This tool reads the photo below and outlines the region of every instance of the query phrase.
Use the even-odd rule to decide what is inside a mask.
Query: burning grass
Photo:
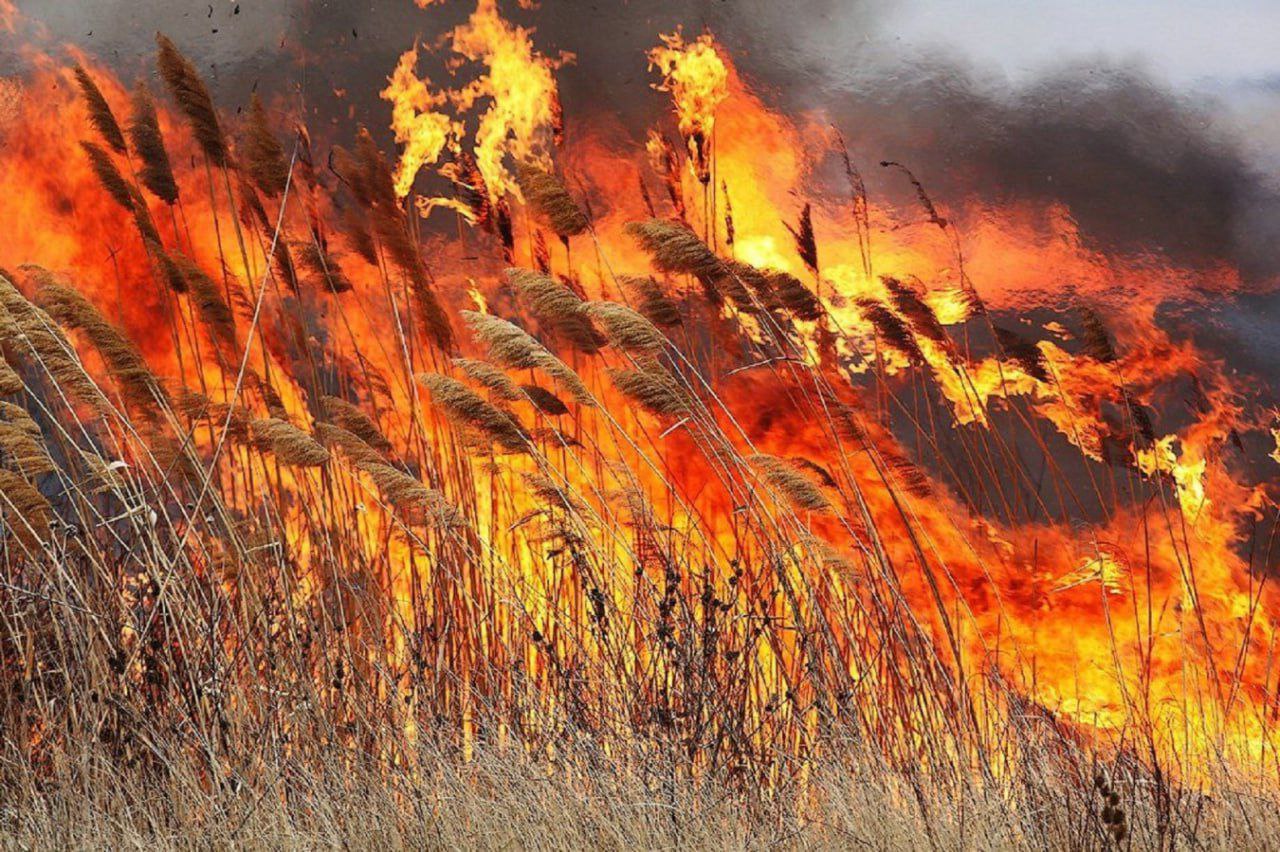
[[[1272,428],[1215,358],[1167,335],[1143,309],[1062,313],[1057,338],[1027,321],[1024,289],[984,278],[999,255],[1011,271],[1048,267],[1090,300],[1103,299],[1122,260],[1106,269],[1015,228],[969,234],[901,165],[925,213],[873,208],[844,149],[853,210],[796,209],[798,133],[747,93],[712,38],[667,38],[654,54],[688,151],[658,145],[669,210],[587,159],[582,176],[553,167],[559,108],[544,97],[554,63],[482,1],[452,48],[486,70],[474,90],[430,92],[407,63],[387,92],[410,164],[388,165],[367,130],[321,164],[304,129],[285,137],[256,97],[240,126],[218,111],[195,67],[161,36],[158,65],[171,105],[77,65],[78,106],[24,97],[4,151],[3,194],[37,212],[0,253],[22,275],[0,277],[0,549],[0,698],[6,831],[20,844],[239,842],[500,846],[535,838],[545,847],[905,845],[909,847],[1266,845],[1275,841],[1276,602],[1258,524],[1274,511],[1272,486],[1245,445]],[[423,243],[420,217],[451,211],[468,227],[468,249]],[[459,191],[449,205],[415,199],[414,176],[448,153],[438,173]],[[1159,299],[1178,269],[1132,279]],[[469,148],[465,119],[483,97],[489,101]],[[61,199],[23,177],[55,173]],[[523,67],[540,102],[519,103]],[[113,247],[107,262],[88,248],[104,237]],[[417,121],[447,106],[457,117]]]

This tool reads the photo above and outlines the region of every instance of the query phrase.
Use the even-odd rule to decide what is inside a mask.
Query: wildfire
[[[0,265],[69,271],[88,308],[28,269],[3,293],[10,396],[89,425],[103,470],[132,478],[120,517],[140,515],[141,476],[161,459],[159,517],[174,530],[155,549],[192,568],[204,593],[268,611],[252,560],[276,547],[268,635],[279,643],[301,610],[342,626],[340,641],[307,643],[305,672],[357,724],[332,658],[341,644],[397,713],[471,718],[481,705],[515,707],[505,729],[530,728],[560,712],[609,725],[713,727],[745,755],[810,748],[823,720],[854,705],[873,718],[905,693],[922,696],[908,730],[956,717],[988,674],[1059,717],[1122,740],[1140,705],[1180,708],[1183,718],[1147,719],[1170,752],[1229,738],[1258,749],[1277,688],[1269,662],[1279,609],[1240,544],[1270,491],[1245,477],[1240,432],[1267,429],[1243,414],[1245,393],[1218,359],[1156,323],[1159,301],[1230,292],[1239,279],[1107,256],[1085,246],[1063,209],[972,209],[963,198],[931,211],[821,201],[811,182],[828,150],[818,129],[765,108],[711,36],[664,35],[647,57],[674,103],[683,152],[657,128],[628,147],[607,148],[594,133],[563,137],[555,73],[573,57],[547,58],[490,0],[447,38],[451,71],[477,71],[463,86],[437,89],[418,72],[419,47],[402,54],[383,91],[401,157],[391,170],[368,134],[331,158],[337,182],[315,166],[323,144],[299,133],[294,164],[259,133],[254,152],[293,177],[278,199],[238,173],[237,156],[208,167],[187,113],[161,107],[153,129],[177,185],[171,199],[132,179],[145,99],[92,68],[105,108],[128,116],[129,148],[79,147],[100,132],[49,59],[12,103],[0,188],[13,221],[31,222],[0,245]],[[417,199],[421,214],[446,204],[491,236],[432,235],[426,252],[403,202],[420,176],[450,181],[458,197]],[[79,367],[27,298],[68,329],[109,398],[76,381]],[[60,380],[87,397],[63,402],[19,344],[42,342]],[[3,456],[15,479],[57,476],[25,442]],[[207,516],[182,517],[192,482],[217,496]],[[252,639],[230,630],[225,640],[249,679]],[[581,179],[565,186],[555,174],[559,145]],[[1033,308],[1056,311],[1046,326],[1025,321]],[[1219,700],[1226,680],[1245,697]],[[963,267],[949,228],[964,235]],[[519,255],[533,268],[503,271]]]
[[[485,71],[468,85],[450,96],[456,108],[464,112],[474,109],[482,99],[489,103],[478,119],[474,134],[474,156],[492,199],[500,199],[509,193],[520,196],[506,158],[549,164],[551,151],[563,132],[559,95],[553,72],[573,60],[572,54],[564,53],[552,60],[534,49],[529,31],[506,21],[498,12],[495,0],[481,0],[469,20],[453,32],[452,49],[458,56],[482,65]]]
[[[671,94],[678,120],[679,130],[687,145],[691,164],[701,182],[705,184],[710,180],[711,152],[714,136],[716,110],[728,95],[728,71],[709,33],[703,33],[691,42],[686,42],[679,31],[661,36],[662,45],[652,49],[648,55],[651,66],[662,74],[663,81],[654,88]]]
[[[433,166],[451,140],[460,134],[459,123],[434,110],[448,100],[444,93],[431,91],[429,81],[417,76],[418,47],[416,46],[402,55],[385,89],[379,95],[392,104],[392,127],[396,141],[404,147],[394,176],[396,197],[403,198],[408,195],[419,172],[425,167]]]

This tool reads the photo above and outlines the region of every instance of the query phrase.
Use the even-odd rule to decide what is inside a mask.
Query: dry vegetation
[[[365,133],[325,171],[303,147],[282,147],[255,98],[242,142],[234,145],[193,65],[161,37],[159,72],[200,150],[194,179],[177,183],[150,94],[139,87],[122,125],[86,70],[74,69],[101,143],[85,142],[87,161],[147,255],[148,281],[170,309],[154,328],[173,345],[161,378],[110,316],[59,275],[28,267],[0,278],[0,504],[4,518],[0,612],[0,836],[13,848],[253,846],[388,848],[1264,848],[1280,842],[1273,767],[1218,744],[1182,767],[1155,714],[1135,712],[1120,735],[1098,738],[1032,702],[995,672],[967,667],[947,601],[906,602],[898,555],[925,548],[901,506],[929,498],[930,482],[800,341],[799,323],[823,322],[824,305],[803,281],[722,258],[686,224],[655,218],[630,227],[659,272],[698,279],[700,297],[673,296],[665,281],[620,276],[615,301],[595,300],[544,270],[511,269],[505,284],[521,324],[488,313],[445,311],[385,164]],[[698,351],[706,345],[686,320],[706,299],[753,318],[771,347],[767,367],[830,450],[823,464],[755,448]],[[924,340],[959,363],[959,345],[909,287],[890,281],[894,302],[857,305],[884,346],[919,364]],[[307,300],[333,300],[329,330],[360,356],[291,372],[278,331]],[[528,164],[518,174],[529,205],[563,243],[593,240],[591,219],[553,172]],[[682,488],[658,434],[677,429],[725,505],[705,507]],[[207,206],[220,223],[221,269],[196,263],[184,206]],[[1011,331],[989,329],[1010,370],[1053,383],[1040,351]],[[341,196],[344,260],[301,198]],[[808,206],[794,232],[807,267],[818,269]],[[388,318],[380,340],[351,332],[373,313]],[[1089,318],[1096,361],[1111,345],[1098,317]],[[903,525],[884,530],[884,506],[898,506]],[[338,266],[368,260],[372,282]],[[821,350],[841,333],[825,323]]]

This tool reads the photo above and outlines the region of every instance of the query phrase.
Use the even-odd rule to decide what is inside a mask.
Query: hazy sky
[[[1206,81],[1256,81],[1270,77],[1280,80],[1280,3],[1275,0],[1075,0],[1055,3],[1020,0],[908,0],[882,18],[880,36],[918,45],[937,43],[962,52],[981,64],[998,67],[1013,79],[1040,70],[1052,63],[1098,55],[1143,63],[1154,73],[1180,86]]]

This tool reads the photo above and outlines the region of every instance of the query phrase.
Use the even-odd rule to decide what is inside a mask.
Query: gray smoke
[[[533,14],[503,3],[510,19],[536,28],[535,40],[545,53],[574,52],[578,60],[559,74],[570,136],[576,124],[607,114],[638,140],[667,105],[651,88],[644,55],[662,31],[711,29],[729,49],[740,69],[766,99],[784,110],[818,110],[843,131],[876,196],[910,203],[909,186],[873,165],[886,158],[910,165],[939,202],[1028,200],[1066,204],[1086,240],[1108,251],[1161,254],[1185,264],[1229,260],[1254,277],[1276,273],[1280,193],[1259,174],[1239,136],[1223,125],[1224,108],[1210,98],[1172,92],[1135,67],[1099,61],[1054,69],[1016,85],[956,58],[897,45],[884,0],[773,2],[769,0],[633,0],[625,3],[547,0]],[[467,16],[474,4],[455,0],[422,12],[409,0],[215,0],[211,3],[162,0],[27,0],[23,14],[44,24],[52,40],[74,43],[129,76],[151,72],[152,37],[158,28],[172,36],[206,73],[222,105],[244,104],[251,90],[304,105],[309,123],[322,141],[345,142],[353,119],[386,136],[387,108],[375,95],[399,54],[418,36],[428,46]],[[449,79],[438,58],[423,56],[423,70],[439,83]]]

